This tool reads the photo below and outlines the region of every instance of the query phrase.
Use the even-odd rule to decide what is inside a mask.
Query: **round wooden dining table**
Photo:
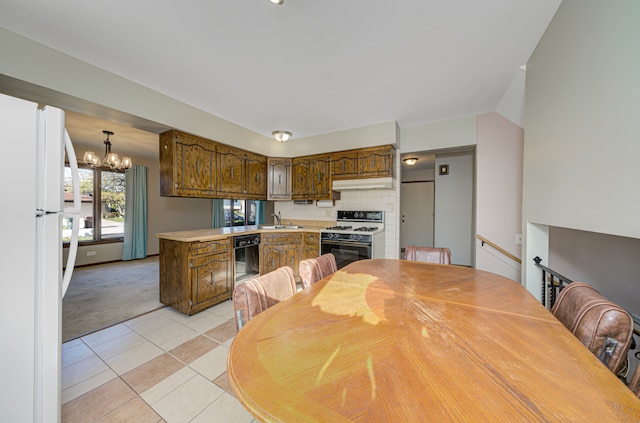
[[[235,337],[228,356],[228,376],[236,396],[257,419],[268,422],[544,422],[640,421],[640,400],[520,284],[495,274],[465,267],[386,259],[357,261],[254,317]]]

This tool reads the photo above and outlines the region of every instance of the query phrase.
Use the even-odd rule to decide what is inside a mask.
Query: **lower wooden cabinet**
[[[283,266],[287,266],[291,267],[296,277],[299,276],[299,266],[300,248],[302,245],[302,233],[263,233],[261,237],[260,274],[266,274]]]
[[[164,239],[160,239],[160,302],[188,315],[192,315],[232,297],[233,287],[233,260],[230,237],[222,240],[195,242],[183,242]]]
[[[272,271],[284,266],[288,266],[292,268],[297,280],[299,277],[299,264],[301,260],[317,257],[319,256],[319,233],[309,232],[302,233],[263,233],[261,237],[260,274],[264,274]]]
[[[304,260],[306,259],[319,257],[320,253],[319,240],[320,238],[319,233],[314,233],[308,232],[310,233],[304,233],[304,245],[303,254],[300,260]]]

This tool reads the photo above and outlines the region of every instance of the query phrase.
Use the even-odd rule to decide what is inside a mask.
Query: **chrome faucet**
[[[270,216],[273,216],[275,218],[277,226],[281,226],[281,217],[280,212],[279,210],[277,216],[275,213]]]

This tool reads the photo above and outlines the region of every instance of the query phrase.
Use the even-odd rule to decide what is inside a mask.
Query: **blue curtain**
[[[265,205],[263,201],[257,201],[256,204],[257,204],[256,211],[256,223],[257,225],[261,225],[265,223]]]
[[[122,260],[129,260],[145,258],[146,254],[147,230],[147,168],[144,166],[133,166],[125,172],[125,209],[124,232],[124,239]]]
[[[220,228],[224,226],[224,199],[214,199],[212,207],[212,228]]]

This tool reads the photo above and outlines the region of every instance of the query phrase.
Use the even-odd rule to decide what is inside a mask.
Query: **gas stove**
[[[322,254],[333,253],[336,258],[338,268],[342,268],[349,263],[360,259],[383,258],[385,254],[384,239],[384,211],[337,211],[337,225],[321,230],[320,237],[321,250]]]
[[[337,213],[337,220],[338,226],[329,227],[321,231],[323,233],[348,234],[358,234],[367,233],[371,235],[381,233],[384,229],[384,211],[338,211]]]

